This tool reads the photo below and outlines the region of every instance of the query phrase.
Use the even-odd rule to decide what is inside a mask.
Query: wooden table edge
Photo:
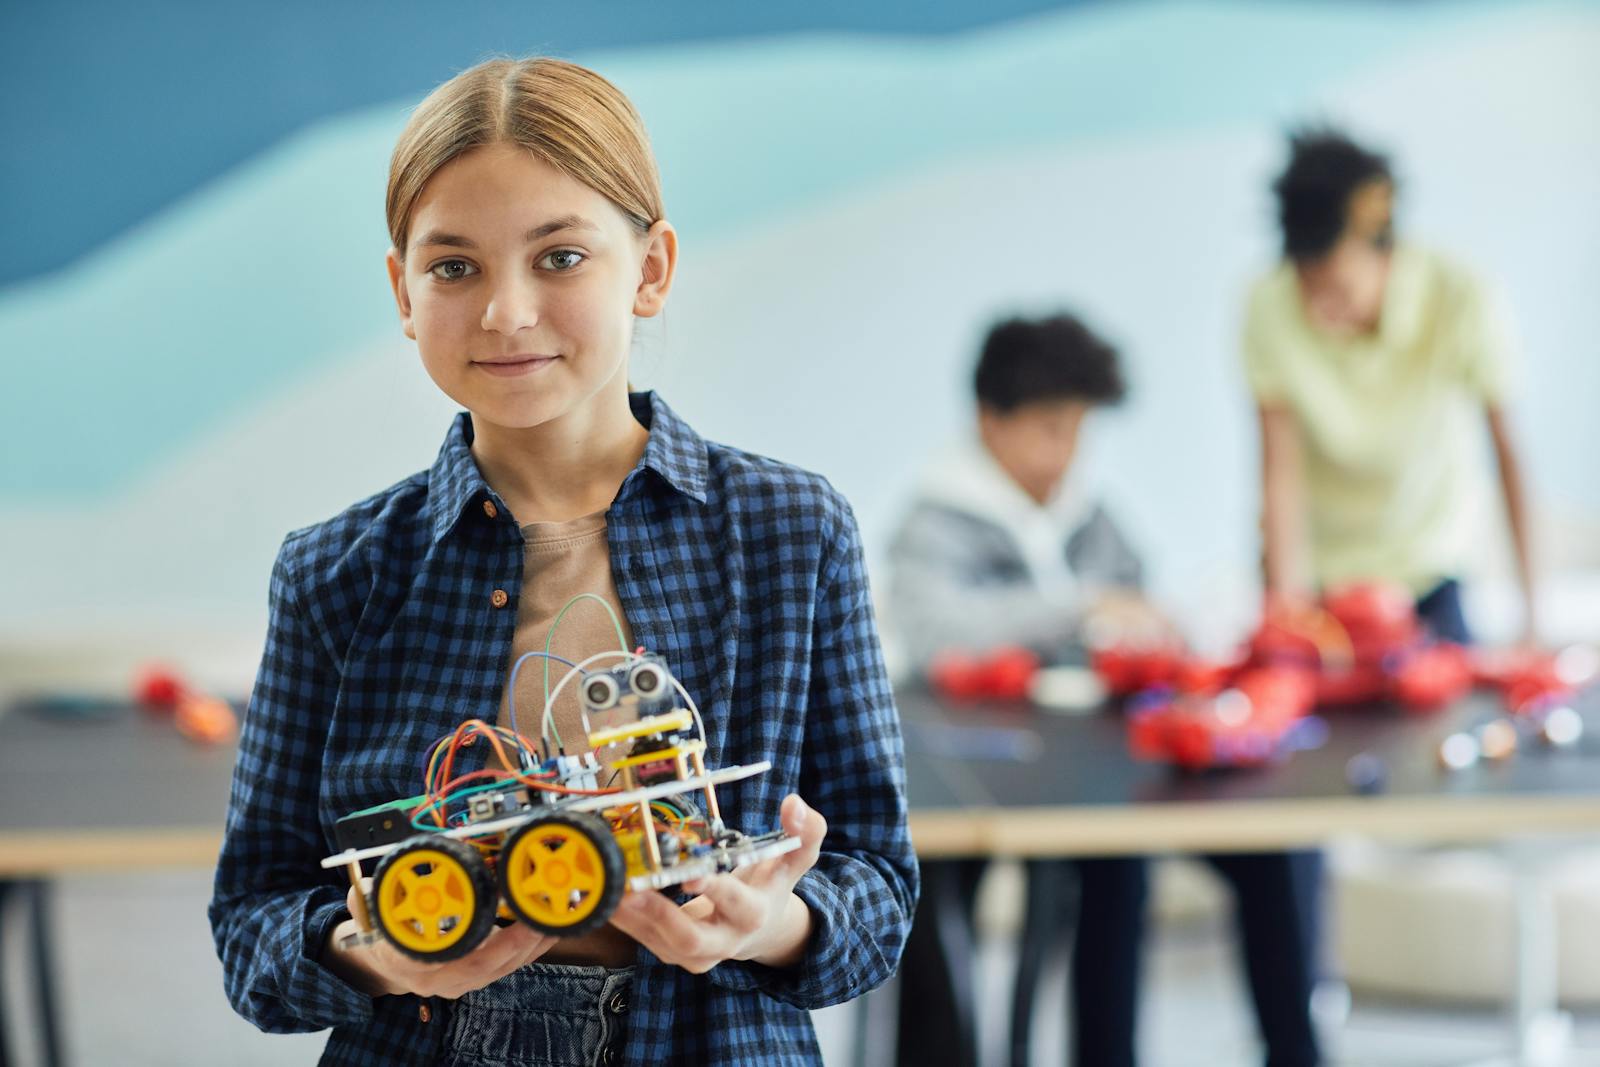
[[[974,856],[1061,857],[1092,855],[1134,855],[1175,851],[1227,852],[1316,846],[1338,836],[1357,835],[1373,839],[1438,844],[1491,842],[1526,834],[1600,832],[1600,796],[1504,796],[1489,797],[1451,796],[1410,797],[1390,796],[1061,807],[914,809],[909,818],[917,855],[927,858]],[[213,867],[221,845],[221,829],[198,827],[155,830],[46,830],[0,833],[0,877],[29,877],[97,871]]]
[[[222,843],[222,831],[216,827],[159,829],[73,829],[0,832],[0,877],[13,878],[51,876],[84,872],[115,870],[123,871],[169,868],[209,868],[215,865]]]
[[[1145,854],[1167,852],[1231,852],[1313,847],[1340,836],[1359,836],[1377,840],[1434,844],[1487,843],[1530,834],[1600,832],[1600,795],[1544,796],[1359,796],[1303,799],[1153,803],[1122,806],[971,807],[960,809],[913,809],[909,818],[916,854],[927,859],[975,856],[1055,857]]]

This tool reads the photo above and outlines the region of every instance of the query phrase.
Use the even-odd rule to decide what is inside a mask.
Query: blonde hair
[[[398,140],[391,160],[386,199],[387,224],[396,252],[404,259],[413,209],[427,183],[438,170],[457,157],[479,146],[516,144],[609,199],[642,234],[665,215],[657,169],[642,120],[625,95],[601,75],[568,61],[542,57],[518,60],[496,59],[480,63],[439,86],[418,105]]]

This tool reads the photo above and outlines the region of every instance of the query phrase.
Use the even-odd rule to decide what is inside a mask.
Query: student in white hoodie
[[[1126,391],[1117,353],[1076,318],[1064,314],[1043,319],[1002,321],[989,332],[976,370],[977,434],[934,460],[890,546],[889,619],[911,660],[922,669],[943,650],[981,651],[1011,644],[1033,648],[1049,662],[1082,662],[1088,640],[1104,633],[1135,641],[1167,635],[1167,622],[1140,594],[1141,560],[1105,509],[1075,489],[1069,477],[1083,423],[1097,407],[1118,403]],[[1040,950],[1040,935],[1057,928],[1063,875],[1075,871],[1079,882],[1077,929],[1073,950],[1072,1063],[1116,1067],[1135,1063],[1136,1009],[1147,869],[1141,858],[1090,858],[1070,863],[1030,863],[1030,908],[1023,969]],[[1309,1013],[1318,931],[1319,857],[1314,853],[1210,857],[1234,889],[1245,963],[1270,1067],[1306,1067],[1321,1060]],[[958,990],[971,985],[948,917],[960,909],[968,918],[982,863],[923,864],[924,897],[906,951],[905,975],[947,972]],[[928,1050],[928,1007],[943,991],[913,987],[901,1002],[916,1006],[902,1017],[902,1065]],[[1013,1059],[1025,1063],[1030,982],[1023,979],[1014,1022]]]
[[[1014,320],[998,324],[989,335],[976,372],[977,432],[938,455],[922,476],[915,499],[892,544],[891,613],[906,652],[920,670],[945,649],[979,652],[1002,645],[1028,645],[1055,661],[1079,658],[1087,631],[1106,628],[1160,633],[1166,623],[1138,594],[1143,565],[1105,508],[1084,496],[1068,478],[1082,424],[1093,408],[1120,402],[1125,389],[1115,352],[1069,315],[1034,322]]]

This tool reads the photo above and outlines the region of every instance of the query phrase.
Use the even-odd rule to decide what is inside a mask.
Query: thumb
[[[372,920],[367,903],[371,898],[372,879],[364,876],[360,881],[360,886],[352,885],[347,892],[347,909],[353,917],[359,918],[364,915],[368,916],[369,924]]]
[[[800,848],[783,857],[785,865],[796,878],[815,865],[820,854],[820,849],[827,832],[827,822],[821,814],[808,806],[798,794],[791,794],[784,799],[780,811],[780,820],[785,833],[802,841]]]

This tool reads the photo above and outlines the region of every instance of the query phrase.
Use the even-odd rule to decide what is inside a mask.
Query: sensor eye
[[[635,693],[642,697],[652,697],[660,693],[666,686],[666,676],[664,671],[658,664],[646,662],[638,664],[632,669],[630,676],[630,686]]]
[[[593,676],[585,681],[583,691],[585,702],[592,711],[605,710],[616,705],[621,694],[616,680],[607,673]]]

